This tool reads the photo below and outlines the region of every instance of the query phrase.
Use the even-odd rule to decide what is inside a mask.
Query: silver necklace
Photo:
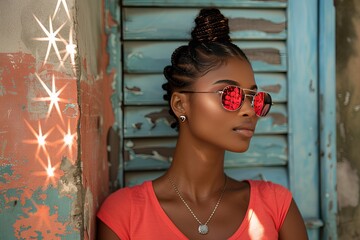
[[[198,223],[199,223],[198,232],[203,235],[207,234],[209,231],[208,227],[207,225],[213,216],[219,205],[221,201],[226,188],[227,180],[227,175],[225,175],[225,181],[224,186],[219,199],[218,200],[212,212],[206,222],[203,224],[194,213],[190,207],[184,199],[180,193],[178,189],[172,179],[172,178],[169,177],[169,180],[173,188],[179,197],[187,208]]]

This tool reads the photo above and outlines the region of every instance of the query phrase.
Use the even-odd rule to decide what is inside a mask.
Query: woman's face
[[[222,107],[220,94],[214,93],[196,93],[194,94],[188,94],[189,102],[189,112],[186,113],[188,120],[187,124],[193,137],[197,138],[202,142],[209,144],[209,147],[213,147],[227,150],[235,152],[243,152],[247,150],[249,146],[250,140],[253,135],[258,118],[255,114],[254,110],[251,106],[251,98],[245,98],[245,101],[240,109],[235,111],[228,111]],[[229,58],[226,63],[202,76],[192,85],[191,90],[197,92],[215,92],[221,90],[228,85],[235,85],[245,89],[257,90],[252,69],[247,61],[236,58]]]

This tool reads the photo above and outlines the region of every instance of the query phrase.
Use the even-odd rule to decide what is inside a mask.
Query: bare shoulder
[[[294,200],[292,200],[287,214],[284,222],[280,230],[279,235],[279,239],[284,240],[308,240],[308,238],[304,221],[298,208]]]
[[[96,239],[101,240],[105,239],[108,240],[120,240],[120,238],[104,223],[99,219],[97,218],[97,235]]]
[[[246,210],[250,200],[250,185],[248,181],[240,181],[232,178],[228,178],[228,181],[226,189],[226,196],[227,194],[229,200],[235,205],[239,205]]]
[[[241,181],[228,177],[228,180],[226,189],[231,192],[237,193],[241,193],[246,195],[249,194],[250,194],[250,185],[248,181]]]

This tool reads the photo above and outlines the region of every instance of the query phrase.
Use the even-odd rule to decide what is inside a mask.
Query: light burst
[[[46,35],[48,37],[44,37],[34,38],[34,40],[43,41],[48,41],[48,45],[46,54],[44,62],[45,65],[46,63],[52,46],[59,60],[60,61],[61,61],[61,57],[57,46],[57,41],[61,41],[61,39],[57,37],[58,34],[65,24],[66,22],[61,25],[54,33],[53,28],[53,26],[51,17],[49,17],[49,32],[35,15],[33,15],[36,20],[43,31]]]
[[[67,5],[66,0],[58,0],[54,13],[52,18],[54,19],[56,15],[59,10],[59,9],[61,2],[63,6],[70,21],[70,15],[69,10]]]
[[[68,42],[59,35],[61,40],[64,44],[65,46],[65,50],[60,51],[63,52],[65,52],[64,56],[61,61],[60,64],[61,67],[64,67],[64,63],[70,55],[70,60],[73,67],[75,64],[75,56],[77,52],[77,46],[73,41],[73,29],[71,26],[69,33],[69,37]]]
[[[41,159],[39,157],[38,160],[43,169],[43,171],[38,171],[33,173],[33,175],[38,176],[42,176],[46,177],[44,185],[44,189],[45,188],[48,186],[49,182],[50,181],[55,188],[57,184],[56,181],[59,177],[59,176],[56,171],[59,168],[60,162],[54,165],[53,166],[49,155],[47,155],[47,163],[43,163],[45,162]]]
[[[64,131],[61,127],[57,125],[58,130],[60,131],[63,138],[55,142],[55,144],[57,143],[61,143],[62,145],[58,153],[59,154],[66,148],[67,148],[69,153],[69,157],[72,161],[72,153],[73,149],[72,148],[76,138],[77,134],[76,132],[72,133],[71,130],[70,125],[70,121],[68,120],[67,132]]]
[[[44,97],[34,98],[35,101],[50,101],[47,117],[49,117],[53,107],[55,106],[56,109],[58,114],[59,114],[61,120],[63,123],[63,118],[60,110],[59,103],[60,102],[67,102],[66,99],[59,98],[59,96],[63,91],[67,85],[66,83],[62,88],[61,88],[57,91],[56,92],[55,79],[54,75],[52,75],[52,87],[51,91],[38,75],[39,74],[35,73],[36,76],[47,93],[48,95],[48,97]]]
[[[32,133],[35,137],[35,139],[29,140],[24,140],[23,142],[30,144],[36,144],[38,145],[37,148],[35,157],[36,155],[37,157],[41,148],[45,154],[48,155],[48,150],[47,152],[46,146],[50,144],[46,141],[47,138],[53,130],[53,128],[44,134],[42,132],[42,128],[40,122],[38,122],[38,132],[35,131],[29,123],[25,120],[24,120],[26,124]]]

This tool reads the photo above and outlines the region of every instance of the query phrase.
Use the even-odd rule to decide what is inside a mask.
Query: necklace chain
[[[203,224],[198,218],[187,203],[180,193],[178,189],[173,181],[171,177],[169,177],[169,180],[173,188],[179,197],[190,212],[195,219],[200,225],[198,230],[200,234],[207,234],[208,230],[208,229],[207,225],[212,218],[218,207],[221,201],[226,188],[227,182],[227,175],[225,175],[225,181],[224,186],[222,190],[221,194],[212,212],[206,222]]]

